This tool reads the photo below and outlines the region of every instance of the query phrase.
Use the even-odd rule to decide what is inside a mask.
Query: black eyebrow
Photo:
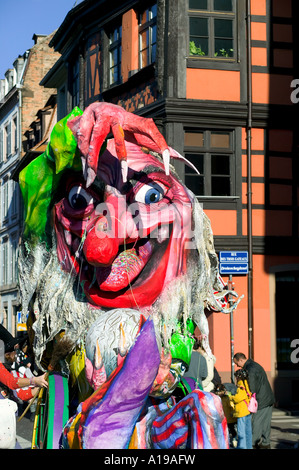
[[[93,190],[100,193],[104,193],[106,185],[105,184],[102,180],[98,179],[97,175],[94,181],[90,187]]]
[[[138,172],[134,172],[127,182],[122,186],[120,190],[121,194],[125,194],[129,192],[141,179],[146,177],[149,174],[154,172],[156,173],[158,172],[163,173],[166,171],[162,168],[154,165],[147,165],[142,171]],[[152,182],[153,181],[148,178],[148,182]]]

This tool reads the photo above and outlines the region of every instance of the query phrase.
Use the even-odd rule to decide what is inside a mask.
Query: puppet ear
[[[183,156],[177,152],[177,151],[170,147],[169,146],[170,153],[170,157],[175,159],[184,161],[185,164],[191,168],[199,175],[200,175],[200,173],[196,167]]]

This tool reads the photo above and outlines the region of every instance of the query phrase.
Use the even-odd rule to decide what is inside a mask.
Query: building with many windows
[[[76,104],[83,109],[93,102],[99,100],[112,102],[140,115],[153,118],[169,144],[190,160],[200,170],[200,176],[181,162],[175,164],[180,177],[196,195],[211,220],[217,251],[248,252],[248,274],[232,276],[236,291],[245,296],[231,320],[227,315],[208,314],[211,333],[211,347],[217,359],[216,366],[224,381],[229,381],[231,374],[231,351],[241,351],[263,365],[272,383],[278,405],[298,404],[299,396],[298,365],[292,354],[298,331],[296,294],[299,282],[298,205],[298,137],[296,120],[297,108],[290,98],[298,66],[298,29],[296,25],[296,2],[289,0],[189,0],[125,1],[85,0],[71,10],[56,32],[50,44],[62,57],[41,81],[43,86],[57,88],[58,119],[66,115]]]
[[[13,67],[5,72],[5,78],[0,80],[0,321],[14,336],[17,331],[17,312],[20,312],[20,302],[18,292],[17,259],[19,240],[21,234],[23,214],[21,197],[18,183],[12,177],[14,171],[20,160],[25,155],[24,141],[28,140],[25,134],[35,121],[34,131],[37,135],[41,129],[41,124],[36,118],[36,114],[39,108],[43,107],[54,90],[45,89],[39,86],[40,80],[59,58],[59,54],[50,49],[48,44],[54,34],[48,36],[38,35],[33,36],[34,43],[33,47],[15,60]],[[21,324],[26,322],[20,317]]]

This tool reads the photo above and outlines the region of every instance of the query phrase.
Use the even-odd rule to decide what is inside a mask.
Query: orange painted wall
[[[252,22],[251,25],[251,39],[254,40],[266,41],[267,39],[267,28],[266,23],[262,23]]]
[[[265,16],[266,14],[266,0],[251,0],[251,14],[254,15],[258,15]]]
[[[252,212],[252,232],[253,236],[265,236],[265,211],[261,209],[253,209]],[[247,210],[243,208],[242,215],[242,233],[245,237],[247,234]]]
[[[269,276],[265,269],[264,263],[266,258],[262,255],[254,255],[253,258],[253,328],[254,335],[253,348],[254,359],[258,362],[262,364],[266,371],[271,371],[271,341],[270,318],[270,308],[269,304],[270,300],[269,287]]]
[[[228,71],[218,70],[187,68],[186,79],[187,86],[186,95],[187,99],[195,99],[219,101],[240,101],[240,73],[237,71]]]
[[[230,210],[220,211],[222,210],[207,210],[203,207],[205,213],[208,217],[210,219],[213,232],[214,236],[217,235],[237,235],[237,215],[236,211]]]
[[[267,66],[268,61],[267,60],[267,48],[253,47],[251,48],[252,58],[252,65],[257,66]]]
[[[272,342],[270,324],[271,320],[270,311],[270,293],[269,268],[275,266],[280,266],[299,263],[299,257],[283,256],[273,256],[253,255],[253,359],[261,364],[267,372],[271,372],[271,340]],[[216,358],[216,368],[225,382],[230,379],[231,362],[230,331],[230,316],[225,314],[214,312],[209,318],[209,325],[213,332],[211,336],[211,348]],[[242,352],[248,356],[248,300],[247,275],[237,275],[232,277],[235,285],[235,291],[240,295],[244,295],[233,315],[234,343],[234,353],[238,352]],[[228,276],[223,276],[224,281],[228,280]]]
[[[252,73],[252,94],[254,103],[262,103],[281,104],[290,105],[290,84],[294,77],[287,75],[278,75],[262,73]]]
[[[258,128],[254,128],[252,129],[251,138],[252,136],[251,143],[251,149],[254,151],[259,151],[264,150],[264,129]],[[246,134],[246,130],[242,127],[242,149],[246,151],[247,145]]]
[[[270,182],[269,189],[270,204],[279,205],[292,205],[292,186],[288,184],[293,176],[292,167],[293,136],[290,130],[253,128],[251,145],[252,151],[252,178],[278,178],[286,180],[283,185]],[[271,327],[270,296],[273,300],[273,294],[270,290],[269,266],[299,263],[299,258],[260,255],[253,254],[253,345],[254,359],[258,362],[270,373],[273,362],[271,355],[274,340]],[[187,72],[187,81],[186,98],[191,99],[240,102],[240,76],[238,71],[231,71],[189,68]],[[251,14],[266,18],[261,22],[251,22],[252,41],[267,41],[271,37],[274,41],[287,44],[293,41],[292,25],[275,22],[275,17],[292,18],[292,0],[270,0],[251,0]],[[253,236],[261,237],[268,236],[292,236],[292,210],[267,210],[255,207],[255,205],[265,206],[265,187],[262,181],[252,181],[252,221]],[[273,74],[258,72],[252,73],[253,103],[267,104],[290,105],[291,83],[294,77],[289,74]],[[211,332],[211,347],[216,358],[216,366],[223,380],[230,380],[231,357],[230,334],[230,315],[212,313],[209,317],[209,324]],[[235,290],[244,297],[234,314],[234,352],[242,351],[248,356],[248,298],[247,275],[234,276]],[[237,235],[237,215],[235,211],[207,210],[203,208],[210,219],[214,236]],[[283,68],[292,67],[294,58],[292,50],[285,50],[282,46],[273,49],[273,60],[275,66]],[[261,67],[270,66],[266,47],[258,47],[252,47],[252,65]],[[247,150],[246,130],[242,128],[242,177],[247,177],[247,155],[243,152]],[[266,21],[268,2],[272,5],[274,18],[269,30]],[[247,237],[247,209],[242,209],[242,235]],[[247,204],[247,183],[242,182],[242,203]],[[269,158],[269,175],[265,175],[265,158]],[[286,157],[285,152],[290,152],[290,158]],[[278,152],[283,152],[285,155],[279,156]],[[228,276],[222,276],[226,282]],[[272,151],[276,152],[273,156]]]
[[[291,211],[266,210],[260,209],[253,209],[252,214],[252,228],[253,236],[292,236],[292,215]],[[244,236],[247,235],[247,210],[243,208],[242,217],[242,233]]]
[[[265,203],[265,188],[263,183],[252,183],[252,204],[257,204],[264,205]],[[247,183],[242,183],[242,202],[243,204],[247,204],[247,191],[248,193]]]
[[[228,377],[222,374],[225,373],[230,375],[231,364],[230,360],[231,356],[230,333],[230,315],[214,312],[209,319],[210,329],[213,329],[211,348],[216,358],[216,367],[222,377],[223,381],[227,381]],[[235,283],[235,291],[240,295],[244,295],[244,299],[242,299],[233,316],[234,334],[234,339],[238,341],[239,347],[243,347],[243,352],[247,353],[248,346],[247,295],[247,276],[236,276],[232,278]],[[228,276],[223,276],[224,281],[228,280]]]
[[[265,162],[264,164],[265,159],[264,155],[252,155],[251,159],[252,163],[251,167],[252,177],[263,177],[265,176],[264,172],[265,166]],[[247,175],[247,155],[242,155],[242,176],[246,177]]]
[[[253,102],[256,103],[268,103],[269,101],[269,91],[270,87],[269,80],[269,75],[267,74],[253,73],[252,76],[252,90]]]

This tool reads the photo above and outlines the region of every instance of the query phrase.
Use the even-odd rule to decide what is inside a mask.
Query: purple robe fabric
[[[156,340],[153,319],[148,319],[142,329],[128,355],[121,370],[115,378],[101,402],[94,408],[90,412],[84,425],[83,440],[83,448],[90,449],[123,449],[128,447],[135,425],[147,398],[153,382],[157,374],[160,362],[160,356]]]

